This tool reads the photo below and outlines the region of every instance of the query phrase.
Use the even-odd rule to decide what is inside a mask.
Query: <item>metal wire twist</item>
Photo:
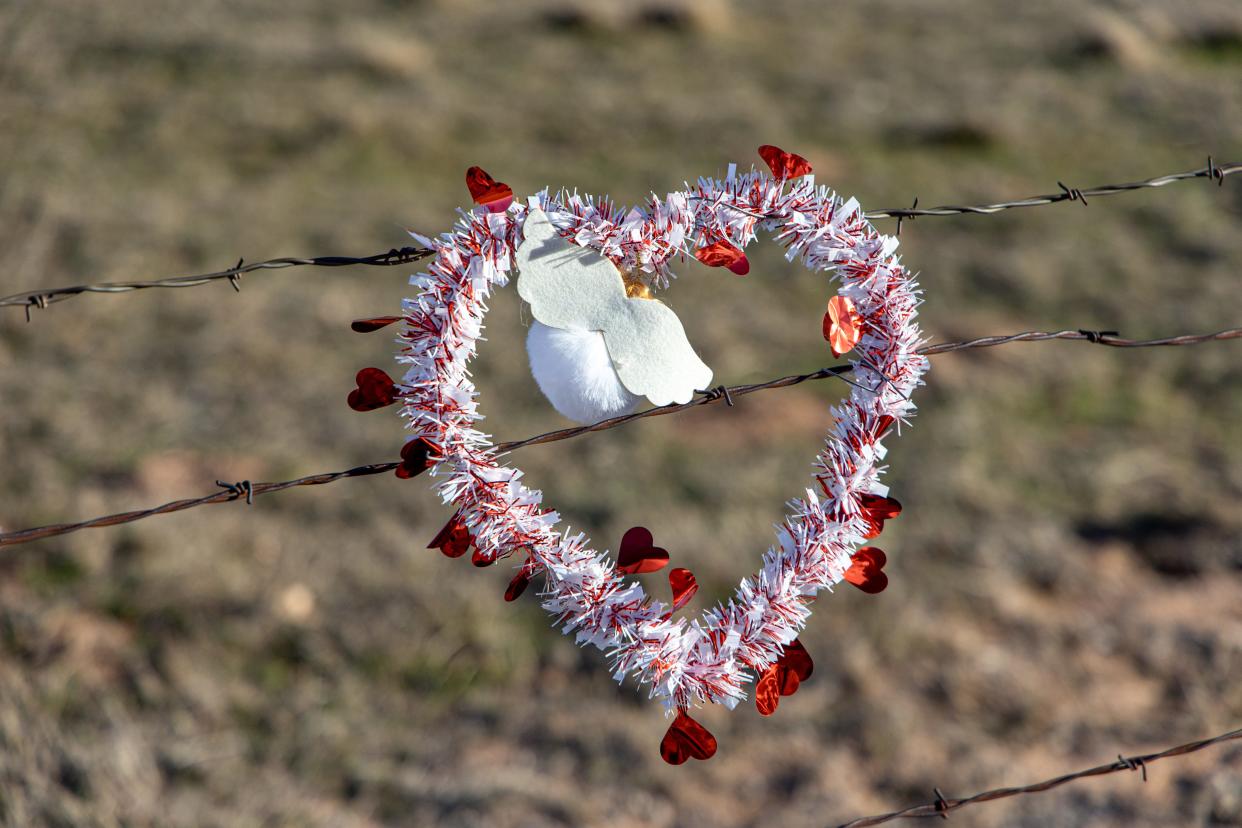
[[[58,524],[0,533],[0,547],[17,545],[86,529],[118,525],[209,504],[222,503],[244,498],[250,504],[255,497],[296,487],[322,485],[344,479],[374,475],[393,471],[403,464],[399,460],[364,465],[340,471],[317,474],[291,480],[263,483],[242,482],[231,484],[218,482],[222,490],[201,497],[174,501],[146,509],[116,513],[79,522]],[[498,445],[498,452],[505,453],[527,446],[554,442],[617,427],[635,420],[677,413],[695,407],[724,401],[731,405],[734,398],[764,390],[788,387],[810,381],[842,377],[853,369],[849,364],[823,368],[809,373],[784,376],[760,383],[728,386],[700,392],[700,396],[684,404],[671,404],[605,420],[589,425],[561,429]],[[992,347],[1023,341],[1067,340],[1118,348],[1138,348],[1162,346],[1182,346],[1242,338],[1242,327],[1212,333],[1143,340],[1123,339],[1111,331],[1067,330],[1048,332],[1033,331],[932,345],[920,349],[920,353],[929,356],[964,350]]]
[[[74,296],[91,293],[119,293],[154,288],[186,288],[227,279],[236,290],[242,274],[261,269],[280,269],[299,266],[337,267],[357,264],[383,266],[408,264],[431,255],[433,251],[417,247],[406,247],[364,257],[325,256],[310,258],[280,258],[245,265],[240,259],[236,267],[212,273],[144,281],[86,284],[66,287],[29,290],[0,298],[0,306],[23,307],[29,322],[31,308],[41,309]],[[1242,163],[1215,164],[1210,157],[1206,167],[1128,183],[1099,185],[1086,188],[1072,188],[1058,182],[1062,192],[990,204],[966,206],[948,205],[917,209],[917,198],[912,207],[875,210],[864,213],[868,219],[896,218],[898,234],[904,220],[927,216],[946,216],[968,214],[991,214],[1011,209],[1051,204],[1066,201],[1079,201],[1085,205],[1088,197],[1106,196],[1143,189],[1158,188],[1175,182],[1201,178],[1213,180],[1222,185],[1226,177],[1242,170]]]
[[[153,288],[189,288],[227,279],[235,291],[240,291],[240,279],[243,274],[259,270],[270,270],[301,266],[334,267],[362,265],[387,267],[408,264],[430,256],[435,251],[419,247],[402,247],[364,257],[326,256],[307,258],[285,257],[247,264],[240,259],[235,267],[215,272],[142,281],[93,283],[65,287],[26,291],[0,298],[0,306],[24,307],[29,322],[31,308],[44,308],[78,295],[92,293],[124,293]]]
[[[992,789],[964,798],[946,798],[935,788],[936,798],[933,802],[879,815],[863,817],[841,824],[836,828],[861,828],[883,824],[897,819],[939,816],[945,818],[951,812],[974,804],[1047,791],[1078,780],[1126,771],[1141,770],[1143,781],[1147,780],[1147,766],[1162,759],[1185,755],[1212,746],[1242,738],[1242,727],[1210,738],[1186,743],[1154,753],[1127,757],[1118,756],[1116,761],[1023,786]]]
[[[1139,181],[1115,184],[1106,184],[1083,188],[1069,187],[1058,181],[1061,192],[989,204],[964,206],[948,205],[925,208],[915,207],[869,211],[864,214],[869,219],[893,218],[908,219],[925,216],[946,216],[968,214],[992,214],[1011,209],[1038,206],[1067,201],[1079,201],[1086,206],[1088,197],[1108,196],[1143,189],[1159,188],[1175,182],[1201,178],[1213,180],[1222,186],[1226,177],[1242,171],[1242,163],[1217,164],[1209,157],[1207,166],[1194,170],[1164,175]]]

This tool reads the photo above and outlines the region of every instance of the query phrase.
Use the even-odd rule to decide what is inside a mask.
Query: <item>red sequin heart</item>
[[[633,527],[623,535],[618,554],[617,571],[627,574],[642,574],[657,571],[669,564],[669,553],[663,548],[655,547],[652,533],[644,527]]]
[[[726,239],[722,239],[695,251],[695,257],[704,264],[711,267],[726,267],[735,274],[745,276],[749,271],[749,261],[742,251]]]
[[[466,177],[467,186],[475,203],[486,207],[489,212],[496,213],[504,212],[512,203],[514,199],[513,190],[506,184],[497,181],[480,167],[472,166],[467,170]]]
[[[810,174],[813,169],[806,159],[799,155],[787,152],[773,145],[763,145],[758,148],[758,152],[770,169],[774,177],[778,180],[784,180]]]
[[[848,570],[844,573],[843,578],[864,592],[870,594],[876,594],[883,591],[888,586],[888,577],[882,570],[886,562],[886,556],[882,550],[871,546],[862,546],[851,558],[852,564]]]
[[[706,728],[689,716],[685,710],[680,710],[661,741],[660,750],[662,758],[669,764],[680,765],[690,758],[701,760],[709,759],[716,753],[717,747],[716,739]]]
[[[428,455],[432,452],[430,444],[423,438],[417,438],[406,442],[400,453],[402,464],[395,469],[395,475],[401,479],[409,479],[420,474],[433,464]]]
[[[388,326],[400,320],[401,316],[381,316],[354,320],[351,324],[351,329],[356,332],[361,333],[368,333],[376,331]]]
[[[863,538],[870,539],[876,537],[881,533],[887,520],[895,518],[900,515],[902,508],[901,504],[896,499],[871,493],[863,493],[860,499],[860,503],[864,517],[870,528]]]
[[[674,568],[669,573],[669,579],[673,600],[671,612],[675,612],[685,606],[699,589],[696,578],[690,570],[685,568]]]
[[[353,410],[361,412],[375,410],[393,404],[398,393],[394,381],[381,369],[369,367],[359,371],[356,376],[357,388],[349,393],[347,400],[349,405]]]
[[[795,639],[787,646],[779,659],[768,667],[757,683],[755,693],[756,706],[760,714],[766,716],[772,715],[778,707],[780,697],[792,695],[813,672],[813,662],[809,654],[799,640]]]
[[[523,567],[511,580],[504,594],[504,600],[507,602],[512,602],[522,595],[528,586],[531,580],[531,574]]]
[[[468,528],[458,512],[449,520],[428,545],[428,549],[438,548],[446,556],[452,558],[458,558],[466,553],[473,541]]]
[[[836,358],[853,349],[860,339],[863,320],[850,299],[839,295],[831,298],[828,303],[828,308],[822,323],[824,338],[829,342],[832,353]]]

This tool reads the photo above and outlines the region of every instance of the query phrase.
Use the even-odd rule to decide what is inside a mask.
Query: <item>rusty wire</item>
[[[1164,175],[1139,181],[1117,184],[1107,184],[1084,188],[1069,187],[1058,181],[1059,193],[1034,196],[1017,200],[980,205],[966,206],[947,205],[925,208],[886,209],[865,212],[867,219],[889,218],[908,219],[924,216],[946,216],[968,214],[992,214],[1011,209],[1044,205],[1067,201],[1080,201],[1085,207],[1089,197],[1106,196],[1142,189],[1159,188],[1175,182],[1202,178],[1216,181],[1219,185],[1223,185],[1225,177],[1242,171],[1242,163],[1217,164],[1209,157],[1207,166],[1199,169]]]
[[[864,828],[903,818],[936,817],[947,818],[948,813],[973,804],[1046,791],[1081,779],[1112,774],[1123,771],[1141,771],[1143,781],[1147,781],[1147,766],[1161,759],[1189,754],[1217,744],[1242,739],[1242,727],[1210,738],[1190,742],[1155,753],[1125,757],[1119,755],[1116,761],[1023,786],[992,789],[964,798],[945,798],[938,788],[934,789],[936,801],[884,814],[859,818],[842,824],[837,828]]]
[[[285,257],[247,264],[240,259],[235,267],[210,273],[175,277],[146,281],[114,282],[87,284],[66,287],[27,291],[0,298],[0,306],[24,307],[29,322],[31,308],[45,308],[49,305],[86,293],[123,293],[152,288],[186,288],[227,280],[236,291],[240,291],[241,275],[258,270],[282,269],[296,266],[341,267],[354,265],[389,266],[408,264],[432,255],[432,250],[420,247],[402,247],[364,257],[326,256],[307,258]]]
[[[0,306],[23,307],[29,322],[31,308],[45,308],[50,304],[86,293],[118,293],[153,288],[178,288],[191,287],[226,279],[237,290],[241,274],[260,269],[279,269],[298,266],[337,267],[357,264],[390,266],[410,263],[431,255],[433,251],[416,247],[405,247],[365,257],[326,256],[310,258],[280,258],[245,265],[241,260],[236,267],[212,273],[145,281],[86,284],[67,287],[29,290],[0,298]],[[1199,169],[1165,175],[1140,181],[1083,188],[1070,187],[1058,182],[1062,192],[991,204],[967,206],[948,205],[917,209],[917,198],[911,208],[884,209],[866,212],[867,219],[896,218],[898,234],[903,220],[927,216],[946,216],[968,214],[991,214],[1010,209],[1058,203],[1064,201],[1078,201],[1086,205],[1088,197],[1106,196],[1142,189],[1159,188],[1175,182],[1201,178],[1223,185],[1225,177],[1242,171],[1242,163],[1217,164],[1209,157],[1207,166]]]
[[[217,481],[222,490],[201,497],[174,501],[151,508],[108,515],[80,522],[58,524],[0,533],[0,548],[67,534],[83,529],[111,526],[205,505],[244,499],[250,504],[258,496],[296,487],[327,484],[343,479],[375,475],[395,470],[402,465],[400,460],[362,465],[346,470],[312,475],[287,481],[256,483],[246,481],[230,484]],[[671,404],[604,420],[593,424],[562,429],[498,445],[498,452],[506,453],[522,447],[560,441],[589,433],[611,429],[634,420],[676,413],[695,407],[723,401],[732,406],[734,398],[764,390],[788,387],[809,381],[842,377],[853,368],[848,364],[823,368],[809,373],[785,376],[761,383],[719,387],[703,392],[692,401],[682,404]],[[1133,348],[1188,345],[1242,338],[1242,327],[1212,333],[1143,340],[1123,339],[1113,331],[1069,330],[1046,332],[1033,331],[932,345],[920,349],[919,353],[930,356],[957,351],[990,347],[1022,341],[1071,340],[1118,348]]]

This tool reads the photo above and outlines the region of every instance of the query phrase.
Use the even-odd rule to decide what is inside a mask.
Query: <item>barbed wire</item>
[[[317,474],[286,481],[255,483],[244,481],[232,484],[216,481],[222,490],[200,497],[174,501],[150,508],[113,514],[73,523],[64,523],[0,533],[0,547],[12,546],[91,528],[113,526],[210,504],[229,502],[243,498],[252,504],[254,497],[303,486],[323,485],[345,479],[374,475],[396,470],[403,461],[389,461],[363,465],[340,471]],[[604,420],[593,424],[561,429],[498,445],[499,453],[507,453],[522,447],[554,442],[609,429],[640,419],[677,413],[694,407],[722,402],[732,406],[734,398],[764,390],[789,387],[810,381],[843,377],[854,368],[848,364],[823,368],[809,373],[784,376],[761,383],[719,387],[705,391],[687,403],[666,405]],[[1241,327],[1204,334],[1184,335],[1158,339],[1134,340],[1120,337],[1116,331],[1068,330],[1046,332],[1034,331],[930,345],[918,351],[927,356],[1014,343],[1056,340],[1082,341],[1107,347],[1136,348],[1189,345],[1242,338]]]
[[[837,828],[861,828],[878,825],[898,819],[939,816],[947,819],[948,813],[973,804],[1046,791],[1081,779],[1112,774],[1123,771],[1141,771],[1143,782],[1147,781],[1147,766],[1161,759],[1189,754],[1211,746],[1242,738],[1242,727],[1210,738],[1190,742],[1155,753],[1125,757],[1119,755],[1116,761],[1023,786],[993,789],[964,798],[945,798],[938,787],[933,790],[937,797],[934,802],[884,814],[859,818],[842,824]]]
[[[28,290],[0,298],[0,306],[23,307],[29,322],[31,308],[41,308],[82,294],[105,293],[121,293],[153,288],[187,288],[227,279],[236,290],[242,274],[262,269],[280,269],[299,266],[336,267],[355,265],[391,266],[411,263],[431,255],[433,251],[419,247],[405,247],[363,257],[326,256],[307,258],[288,257],[247,264],[241,259],[235,267],[211,273],[143,281],[85,284],[66,287]],[[1067,201],[1078,201],[1086,205],[1088,197],[1106,196],[1143,189],[1159,188],[1175,182],[1203,178],[1223,185],[1225,177],[1242,171],[1242,163],[1217,164],[1209,157],[1207,166],[1199,169],[1169,174],[1134,182],[1101,185],[1085,188],[1074,188],[1058,182],[1061,192],[996,203],[966,206],[948,205],[919,209],[917,197],[911,208],[897,208],[869,211],[864,214],[869,219],[896,218],[898,234],[904,220],[918,217],[975,214],[991,214],[1011,209],[1044,205]]]
[[[241,258],[235,267],[210,273],[143,281],[95,283],[48,289],[27,291],[0,298],[0,306],[25,307],[28,322],[31,307],[45,308],[49,305],[86,293],[123,293],[154,288],[189,288],[227,279],[235,291],[240,291],[240,276],[258,270],[270,270],[301,266],[334,267],[362,265],[387,267],[411,263],[434,254],[429,248],[412,247],[392,248],[386,252],[363,257],[325,256],[306,258],[285,257],[247,264]]]
[[[1226,177],[1242,171],[1242,163],[1216,164],[1210,156],[1207,166],[1199,169],[1169,174],[1134,182],[1098,185],[1085,188],[1070,187],[1061,182],[1057,182],[1061,192],[990,204],[965,206],[947,205],[917,209],[917,198],[912,208],[878,210],[865,212],[867,219],[891,218],[908,219],[924,216],[946,216],[968,214],[992,214],[1011,209],[1045,205],[1066,201],[1078,201],[1086,206],[1089,197],[1108,196],[1143,189],[1159,188],[1175,182],[1202,178],[1215,181],[1222,186]]]

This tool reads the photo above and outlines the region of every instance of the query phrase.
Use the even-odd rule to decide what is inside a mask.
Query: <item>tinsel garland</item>
[[[412,440],[422,440],[440,497],[457,508],[454,530],[469,533],[479,564],[522,553],[519,580],[543,573],[542,605],[570,635],[605,652],[617,682],[629,675],[681,716],[693,705],[716,701],[731,708],[745,697],[744,687],[781,657],[809,618],[809,600],[840,582],[866,539],[875,535],[864,504],[888,492],[880,482],[886,432],[916,412],[910,397],[929,365],[916,351],[921,343],[916,319],[919,290],[896,256],[897,238],[877,233],[852,198],[845,202],[808,175],[778,179],[764,172],[737,173],[733,166],[723,180],[701,178],[694,185],[624,212],[605,199],[562,191],[554,196],[545,191],[508,206],[463,211],[452,232],[428,241],[437,252],[427,271],[410,279],[419,295],[404,301],[398,360],[406,366],[397,393]],[[524,484],[522,472],[499,457],[488,435],[476,428],[478,394],[467,368],[477,349],[490,292],[509,283],[515,247],[521,243],[524,218],[532,206],[544,210],[567,243],[592,247],[627,273],[639,273],[655,290],[669,287],[672,259],[723,249],[742,251],[762,228],[810,270],[830,273],[861,318],[861,336],[853,350],[854,384],[848,399],[831,409],[832,426],[814,463],[814,486],[792,501],[758,572],[742,580],[731,598],[694,619],[675,616],[667,605],[651,599],[638,582],[619,571],[607,552],[593,550],[584,534],[558,531],[559,515],[543,506],[541,492]]]

